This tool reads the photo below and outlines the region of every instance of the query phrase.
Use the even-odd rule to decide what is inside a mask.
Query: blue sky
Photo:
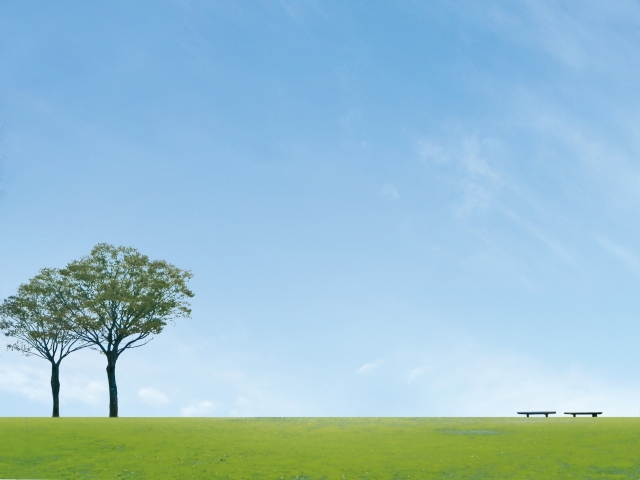
[[[366,2],[269,0],[216,2],[168,1],[65,2],[4,1],[0,8],[0,296],[6,297],[43,267],[58,267],[83,255],[99,242],[130,246],[194,272],[193,318],[170,327],[146,347],[123,354],[118,366],[121,415],[270,415],[513,415],[517,409],[597,409],[611,415],[640,414],[640,288],[640,3],[629,1],[422,1]],[[3,351],[0,355],[0,407],[2,415],[49,415],[48,363]],[[73,355],[62,363],[62,415],[107,415],[105,359],[91,350]]]

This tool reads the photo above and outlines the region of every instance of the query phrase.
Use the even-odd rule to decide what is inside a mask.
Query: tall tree
[[[85,342],[75,336],[71,328],[69,304],[64,298],[69,298],[69,283],[54,269],[44,269],[27,283],[20,286],[16,294],[5,299],[0,306],[0,329],[6,335],[15,339],[15,343],[7,345],[8,349],[43,358],[51,362],[51,385],[53,401],[53,417],[59,417],[59,401],[60,385],[59,374],[61,361],[71,353],[86,346]]]
[[[118,417],[118,403],[116,377],[116,362],[125,350],[142,346],[149,342],[153,335],[160,333],[168,323],[178,318],[190,317],[191,312],[188,299],[193,296],[186,283],[192,276],[191,272],[180,269],[164,261],[150,259],[133,248],[117,247],[107,244],[99,244],[85,257],[68,265],[61,273],[73,286],[73,298],[68,298],[70,308],[76,308],[74,329],[77,336],[105,355],[107,360],[106,368],[109,388],[109,417]]]

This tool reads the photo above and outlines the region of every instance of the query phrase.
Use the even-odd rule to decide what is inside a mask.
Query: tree
[[[8,349],[21,352],[26,355],[38,356],[51,362],[51,385],[53,401],[53,417],[59,417],[59,399],[60,385],[59,374],[61,361],[71,353],[87,345],[71,331],[70,311],[67,302],[61,301],[61,298],[69,297],[69,284],[56,269],[44,269],[27,283],[20,286],[16,294],[5,299],[0,306],[0,329],[8,336],[16,339],[15,343],[8,345]]]
[[[188,298],[194,296],[185,283],[192,277],[191,272],[180,269],[164,261],[150,259],[133,248],[117,247],[107,244],[98,244],[87,257],[70,263],[60,274],[72,284],[73,297],[67,300],[70,308],[74,309],[74,331],[78,337],[106,356],[110,402],[109,407],[109,417],[118,417],[118,403],[116,377],[116,362],[125,350],[142,346],[149,342],[153,335],[160,333],[168,323],[176,319],[189,317],[191,313]]]

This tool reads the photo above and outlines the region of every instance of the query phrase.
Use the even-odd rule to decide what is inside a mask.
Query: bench
[[[527,416],[528,417],[531,415],[545,415],[545,417],[548,417],[549,414],[556,414],[556,411],[530,411],[528,412],[517,412],[518,414],[522,414]]]
[[[590,415],[593,417],[597,417],[597,416],[602,414],[604,412],[563,412],[566,414],[573,415],[573,417],[576,417],[578,415]]]

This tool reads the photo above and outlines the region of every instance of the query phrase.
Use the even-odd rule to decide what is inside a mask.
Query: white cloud
[[[615,256],[627,268],[637,274],[640,273],[640,261],[636,255],[629,250],[608,240],[595,236],[598,243]]]
[[[10,365],[0,365],[0,390],[19,395],[33,401],[45,403],[51,401],[51,392],[49,384],[50,377],[44,369],[35,368],[29,365],[21,364],[14,364]]]
[[[408,382],[410,383],[424,374],[430,371],[431,369],[429,365],[424,365],[419,367],[413,368],[410,372],[408,376]]]
[[[156,389],[149,387],[145,387],[147,388],[142,388],[138,391],[138,395],[143,402],[150,405],[155,406],[159,406],[171,403],[171,401],[166,394]]]
[[[49,364],[41,359],[38,366],[14,362],[0,366],[0,390],[21,396],[30,400],[42,403],[47,403],[51,401],[50,378]],[[75,400],[94,406],[103,403],[107,397],[106,379],[102,382],[94,380],[82,374],[69,374],[63,361],[61,369],[61,382],[60,399],[63,404]]]
[[[475,212],[489,209],[495,202],[495,197],[503,191],[518,193],[519,188],[508,177],[505,173],[492,164],[501,156],[501,147],[497,140],[489,138],[480,138],[476,135],[468,135],[456,139],[451,147],[446,146],[429,139],[421,139],[416,144],[416,151],[421,158],[429,160],[441,165],[441,168],[447,168],[454,177],[461,195],[461,201],[453,206],[454,215],[460,219],[468,217]]]
[[[502,142],[494,138],[467,135],[459,137],[451,144],[460,146],[443,147],[430,140],[422,140],[417,143],[417,148],[424,158],[431,156],[441,165],[441,169],[446,170],[458,187],[459,195],[452,205],[452,211],[457,220],[464,221],[488,212],[498,215],[507,220],[530,237],[534,238],[570,266],[574,267],[578,264],[574,254],[543,224],[549,222],[555,214],[546,208],[545,202],[540,200],[541,196],[527,187],[526,178],[524,184],[508,171],[510,166],[517,171]],[[532,213],[541,218],[532,218]]]
[[[455,154],[457,163],[461,174],[460,186],[463,192],[463,203],[454,208],[457,217],[466,217],[478,210],[485,210],[493,205],[495,196],[505,187],[506,182],[503,174],[488,162],[492,152],[488,151],[494,142],[486,139],[481,141],[474,136],[464,138],[462,142],[463,148]]]
[[[356,373],[361,374],[365,374],[370,373],[376,369],[384,363],[384,359],[378,359],[376,361],[364,364],[360,368],[356,370]]]
[[[397,188],[392,184],[386,184],[381,188],[380,193],[382,197],[392,201],[397,201],[399,198],[399,194]]]
[[[213,402],[209,401],[200,401],[202,402],[193,403],[181,408],[180,413],[181,416],[190,417],[208,416],[212,415],[215,410],[219,408],[219,405]]]
[[[599,376],[596,372],[583,370],[580,366],[552,366],[543,364],[522,355],[507,353],[489,353],[467,345],[436,355],[429,355],[416,366],[407,368],[404,375],[406,382],[427,398],[441,398],[443,403],[438,407],[438,415],[493,416],[515,415],[518,410],[535,409],[548,409],[562,412],[572,410],[602,410],[607,415],[637,415],[639,405],[640,384],[615,384]]]
[[[107,401],[108,395],[107,380],[101,381],[90,380],[83,375],[74,375],[64,379],[65,381],[61,388],[61,400],[65,401],[70,400],[78,400],[84,403],[95,406],[103,404]]]

